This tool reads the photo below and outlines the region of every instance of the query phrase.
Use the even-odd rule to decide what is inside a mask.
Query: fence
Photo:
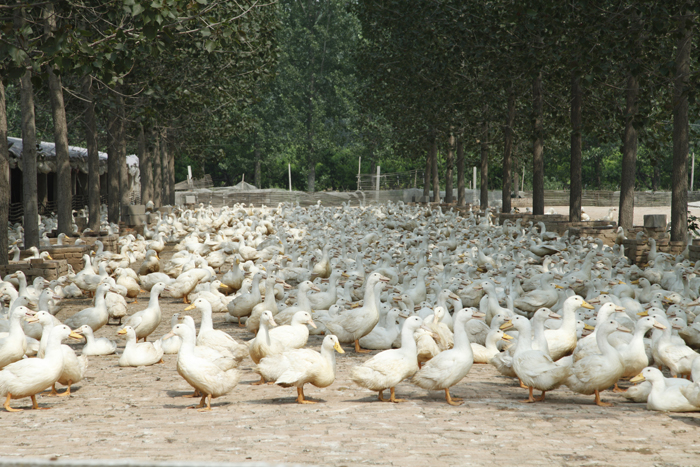
[[[423,184],[424,174],[424,170],[411,170],[413,171],[379,174],[379,190],[394,190],[412,188],[416,188]],[[358,184],[358,190],[363,191],[375,191],[377,188],[377,174],[357,174]]]

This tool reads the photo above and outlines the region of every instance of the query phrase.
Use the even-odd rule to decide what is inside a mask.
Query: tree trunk
[[[540,71],[534,80],[532,89],[533,107],[533,215],[544,215],[544,172],[543,149],[543,108],[542,85],[542,75]]]
[[[173,139],[170,142],[170,149],[168,157],[168,169],[170,197],[170,203],[173,207],[175,204],[175,191],[174,187],[175,183],[175,170],[174,166],[175,158],[175,145]]]
[[[457,146],[456,150],[457,154],[458,197],[457,206],[465,206],[466,202],[465,197],[465,165],[464,154],[463,141],[461,135],[457,140]]]
[[[9,167],[9,156],[6,106],[4,86],[0,76],[0,226],[7,226],[9,225],[9,208],[11,193],[10,194]],[[9,255],[8,250],[9,246],[8,227],[4,227],[0,229],[0,265],[7,265],[9,262]]]
[[[445,203],[453,203],[453,174],[454,156],[454,152],[455,140],[454,135],[451,131],[448,141],[448,146],[446,154],[446,182],[445,186],[446,188]]]
[[[315,164],[312,160],[308,165],[307,180],[307,191],[311,193],[315,192]]]
[[[681,11],[682,15],[679,19],[678,38],[675,64],[676,70],[674,83],[673,104],[673,162],[672,185],[671,227],[671,241],[686,241],[687,231],[688,166],[689,134],[688,101],[691,45],[692,39],[692,23],[684,5]]]
[[[509,213],[511,209],[511,181],[512,177],[511,168],[512,157],[513,137],[513,129],[515,118],[515,94],[512,89],[508,97],[506,123],[504,129],[504,146],[502,188],[502,212]]]
[[[660,161],[657,155],[652,161],[652,168],[653,166],[652,174],[651,187],[653,192],[659,191],[660,175]]]
[[[31,81],[31,71],[27,70],[21,78],[21,108],[23,149],[22,154],[23,179],[24,249],[39,246],[38,216],[37,189],[37,158],[35,113],[33,95],[33,87]]]
[[[637,98],[639,89],[638,79],[630,73],[627,79],[625,123],[625,128],[623,138],[623,148],[621,174],[621,184],[619,208],[619,217],[618,224],[626,229],[631,229],[633,226],[634,210],[634,196],[636,176],[636,165],[638,142],[638,136],[636,128],[634,126],[634,119],[638,110]]]
[[[571,129],[570,164],[570,195],[569,222],[581,222],[582,196],[582,92],[579,73],[577,72],[572,73],[571,88],[571,102],[570,106],[572,131]]]
[[[160,131],[153,129],[153,138],[154,144],[151,156],[152,160],[154,179],[153,199],[155,207],[157,208],[162,206],[162,188],[163,184],[161,160],[160,149]]]
[[[253,135],[254,153],[255,168],[254,181],[256,187],[261,189],[261,157],[259,145],[258,146],[257,130],[255,130]]]
[[[128,169],[126,162],[125,120],[124,101],[122,96],[118,95],[116,98],[117,102],[117,111],[118,115],[116,135],[116,139],[115,143],[119,161],[119,197],[120,211],[122,220],[126,213],[125,207],[131,203],[130,196],[130,191]]]
[[[170,148],[170,143],[168,140],[168,132],[167,128],[163,128],[161,132],[160,145],[160,159],[163,173],[162,174],[162,190],[163,194],[162,201],[163,205],[172,205],[171,199],[169,166]]]
[[[424,186],[423,199],[426,203],[430,201],[430,191],[432,167],[432,142],[430,142],[428,150],[426,152],[426,165],[424,175]]]
[[[57,200],[57,233],[62,233],[71,234],[73,221],[72,214],[71,174],[68,144],[68,132],[61,78],[54,73],[52,66],[49,63],[46,67],[54,128],[54,137],[56,157],[56,174],[57,186],[56,190]],[[56,28],[56,17],[53,4],[49,3],[44,7],[45,33],[52,35]]]
[[[153,186],[151,160],[150,155],[147,150],[145,135],[143,124],[141,124],[138,142],[138,150],[139,164],[141,183],[141,204],[145,205],[148,201],[152,201],[152,190]]]
[[[440,188],[438,166],[438,161],[437,156],[438,152],[437,141],[437,137],[433,137],[431,148],[432,173],[433,181],[433,202],[438,203],[440,202]]]
[[[481,164],[480,205],[480,209],[485,210],[489,207],[488,192],[489,189],[488,178],[489,134],[489,126],[487,113],[489,108],[486,105],[483,110],[482,132],[480,140]]]
[[[118,224],[119,220],[120,206],[120,160],[117,142],[118,136],[119,117],[116,109],[111,109],[108,118],[107,134],[108,142],[107,146],[108,158],[108,170],[107,174],[108,184],[108,222]]]
[[[517,160],[514,160],[512,171],[514,175],[514,188],[513,188],[516,198],[520,197],[519,196],[520,186],[520,178],[518,173],[518,169]]]
[[[88,208],[89,214],[88,227],[95,232],[99,232],[100,226],[100,191],[99,158],[97,139],[95,111],[95,106],[92,89],[92,76],[86,75],[83,79],[83,97],[88,100],[85,104],[85,112],[84,119],[86,131],[86,137],[88,157]]]

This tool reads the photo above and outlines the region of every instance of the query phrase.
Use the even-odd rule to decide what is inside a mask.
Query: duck
[[[166,288],[165,283],[158,283],[152,287],[148,307],[128,317],[120,329],[124,329],[127,325],[135,331],[136,341],[143,339],[145,343],[149,335],[157,328],[160,323],[162,318],[161,309],[159,303],[159,296]]]
[[[527,293],[526,295],[514,299],[513,303],[516,308],[528,313],[533,313],[542,308],[550,308],[556,304],[559,298],[559,296],[553,284],[550,283],[554,276],[553,274],[549,273],[541,274],[540,281],[540,288]]]
[[[182,340],[179,336],[173,335],[169,338],[165,338],[165,335],[159,338],[161,348],[162,348],[165,354],[178,354]],[[171,329],[179,323],[180,313],[174,313],[171,318]]]
[[[209,285],[209,290],[205,290],[191,293],[188,299],[192,302],[199,298],[204,298],[209,302],[213,312],[222,313],[227,311],[227,303],[232,300],[218,290],[229,288],[218,280],[214,280]]]
[[[162,362],[162,358],[164,353],[159,341],[153,343],[147,342],[137,343],[137,335],[133,327],[127,324],[117,332],[117,334],[126,336],[126,345],[123,352],[118,361],[119,366],[124,367],[130,367],[147,366]]]
[[[270,343],[270,352],[276,354],[289,350],[303,347],[307,344],[309,333],[309,328],[305,325],[316,326],[311,316],[311,314],[305,311],[298,311],[294,316],[290,325],[282,325],[269,330],[268,332]]]
[[[630,333],[628,329],[621,326],[611,318],[599,323],[596,329],[596,341],[600,353],[590,354],[576,361],[571,368],[571,373],[566,382],[566,386],[573,391],[585,395],[595,394],[595,404],[607,408],[613,404],[601,401],[600,391],[607,389],[616,383],[624,373],[625,369],[620,353],[608,342],[608,336],[616,331]]]
[[[383,327],[378,323],[369,334],[359,339],[359,343],[361,348],[373,350],[383,350],[390,349],[394,341],[399,337],[401,329],[398,323],[398,317],[405,319],[409,315],[402,314],[398,308],[392,308],[387,313]]]
[[[21,320],[35,314],[25,306],[20,305],[13,309],[10,315],[10,324],[8,336],[0,340],[0,370],[8,365],[21,359],[25,354],[27,350],[27,342],[24,331],[21,324]]]
[[[645,348],[644,337],[648,331],[654,328],[662,330],[666,327],[651,317],[647,316],[640,319],[636,322],[632,339],[628,344],[617,347],[617,349],[620,354],[625,370],[621,377],[624,378],[631,378],[639,374],[643,369],[649,365],[649,360]],[[619,388],[617,382],[615,385],[614,392],[625,392]]]
[[[278,312],[275,316],[276,322],[281,325],[289,324],[294,315],[299,311],[306,311],[312,314],[314,311],[309,300],[308,293],[311,291],[321,291],[318,287],[310,281],[303,281],[298,287],[297,303]]]
[[[63,323],[75,330],[85,324],[89,325],[94,331],[98,330],[109,322],[109,312],[106,305],[105,296],[108,292],[117,292],[109,284],[105,283],[99,285],[95,291],[95,295],[94,306],[80,311],[65,320]]]
[[[211,304],[205,298],[198,298],[189,306],[184,311],[195,309],[201,312],[201,319],[199,332],[196,339],[196,345],[208,347],[216,350],[223,355],[231,357],[239,364],[248,354],[248,346],[239,343],[232,337],[224,331],[214,329],[213,325]]]
[[[175,281],[176,280],[164,273],[159,272],[157,273],[152,273],[145,276],[138,276],[138,282],[135,283],[138,288],[139,282],[142,289],[149,292],[154,285],[159,282],[162,282],[166,284],[166,286]],[[135,296],[127,295],[131,298],[135,298]],[[138,295],[139,291],[136,291],[136,295]]]
[[[229,287],[232,291],[238,291],[242,287],[243,281],[245,277],[243,273],[239,267],[240,261],[237,257],[234,263],[229,271],[222,276],[221,282]]]
[[[139,276],[145,276],[149,274],[154,273],[160,272],[160,259],[157,252],[153,249],[147,250],[145,258],[140,267],[138,273]]]
[[[293,386],[297,388],[297,404],[312,404],[317,402],[305,398],[303,385],[308,384],[321,388],[327,387],[335,381],[336,369],[335,351],[341,354],[345,353],[335,335],[328,335],[323,338],[320,353],[310,349],[298,349],[290,350],[280,354],[264,357],[253,370],[263,378],[285,388]]]
[[[246,320],[245,326],[247,330],[255,334],[258,330],[260,317],[263,311],[267,310],[270,311],[273,316],[278,313],[279,308],[275,299],[275,291],[274,287],[277,281],[274,277],[270,276],[265,280],[265,296],[263,301],[253,307],[251,314]],[[292,288],[288,284],[284,283],[283,287],[288,288]]]
[[[474,343],[470,343],[473,355],[473,362],[476,364],[489,364],[493,358],[500,353],[498,346],[498,342],[502,340],[505,341],[509,341],[513,339],[513,337],[505,333],[499,329],[492,329],[488,334],[485,341],[485,345]]]
[[[676,385],[666,386],[666,380],[660,370],[652,367],[645,367],[642,372],[630,380],[633,383],[648,381],[651,383],[651,390],[647,399],[647,408],[650,410],[666,412],[691,412],[700,411],[700,407],[692,403],[686,398],[685,393],[691,394],[692,385],[688,385],[680,386]]]
[[[572,361],[571,357],[565,357],[555,362],[545,351],[532,348],[532,329],[530,321],[522,316],[515,316],[505,322],[500,326],[501,330],[506,331],[513,327],[518,331],[518,341],[513,356],[513,370],[521,381],[529,390],[529,396],[525,403],[530,403],[544,401],[546,393],[564,384],[570,373]],[[533,388],[543,392],[536,400],[533,396]]]
[[[241,318],[249,316],[251,314],[254,307],[261,302],[261,297],[259,283],[264,274],[258,272],[253,277],[251,289],[250,293],[239,295],[227,304],[227,310],[229,315],[234,318],[237,318],[239,327],[245,326],[241,322]]]
[[[277,325],[272,314],[269,310],[264,310],[261,315],[259,328],[255,338],[248,342],[249,354],[254,363],[257,364],[264,358],[271,355],[274,355],[274,351],[271,345],[272,343],[269,336],[269,331],[272,327]],[[264,377],[262,375],[261,380],[251,384],[256,385],[264,384],[266,382]]]
[[[240,372],[235,368],[224,370],[206,358],[198,357],[195,352],[195,331],[185,324],[178,324],[172,328],[170,334],[181,337],[182,342],[177,359],[177,372],[202,396],[199,405],[190,407],[203,411],[211,411],[211,399],[220,397],[227,394],[236,387],[240,378]]]
[[[323,323],[332,334],[339,336],[340,342],[347,342],[343,336],[349,336],[354,341],[356,353],[367,353],[370,351],[361,349],[359,339],[369,334],[379,321],[379,313],[377,302],[379,299],[378,293],[383,287],[382,283],[389,282],[389,278],[385,277],[378,273],[372,273],[366,281],[365,297],[363,306],[345,311],[334,319]]]
[[[449,389],[463,379],[469,372],[474,362],[471,344],[465,326],[468,320],[485,316],[474,309],[461,309],[454,318],[454,348],[444,351],[432,358],[415,373],[411,380],[412,383],[424,389],[431,390],[444,390],[446,401],[449,405],[459,405],[463,403],[461,399],[451,397]]]
[[[575,361],[589,355],[599,353],[599,348],[597,342],[598,325],[593,332],[579,340],[574,351],[574,361]],[[597,322],[601,323],[613,318],[614,313],[624,313],[624,308],[617,306],[612,301],[604,304],[598,309],[597,318]]]
[[[574,295],[565,300],[560,311],[562,316],[561,325],[558,329],[548,329],[543,332],[546,339],[550,355],[555,362],[565,356],[571,355],[575,350],[577,343],[577,339],[576,328],[577,324],[576,309],[581,308],[593,310],[595,308],[580,296]]]
[[[67,338],[82,340],[81,336],[71,330],[68,326],[60,325],[52,328],[48,337],[44,357],[18,360],[4,367],[0,372],[0,397],[6,397],[4,407],[9,412],[15,412],[23,410],[10,407],[11,399],[31,398],[33,410],[39,408],[36,398],[37,394],[52,386],[60,378],[63,368],[63,352],[61,348],[61,342]]]
[[[383,394],[384,389],[390,389],[390,397],[389,401],[394,403],[405,402],[395,397],[395,388],[401,381],[412,376],[418,371],[417,350],[413,333],[424,325],[419,316],[411,316],[404,321],[401,336],[401,348],[382,351],[361,365],[353,367],[351,371],[351,379],[359,386],[378,392],[378,401],[385,401]]]
[[[126,296],[128,298],[137,299],[140,292],[141,294],[142,289],[138,281],[128,273],[128,269],[124,268],[116,268],[114,272],[116,279],[116,284],[126,288],[127,291]]]
[[[188,296],[195,288],[199,282],[211,277],[213,273],[209,269],[195,268],[181,273],[176,279],[167,285],[167,293],[174,298],[182,298],[184,304],[190,304]]]
[[[117,342],[104,337],[95,338],[92,328],[86,324],[76,329],[75,332],[81,335],[85,338],[86,344],[82,347],[81,355],[92,356],[101,356],[115,354],[117,347]]]
[[[58,379],[52,386],[51,392],[47,396],[70,396],[72,384],[82,381],[88,368],[88,359],[87,355],[76,356],[75,352],[71,347],[62,344],[61,349],[63,353],[63,366],[61,374]],[[39,358],[44,357],[49,336],[51,331],[54,327],[54,319],[52,315],[46,311],[40,311],[32,317],[28,318],[29,321],[41,323],[42,329],[42,336],[38,353]],[[57,382],[68,387],[65,392],[59,394],[56,389]]]
[[[309,301],[313,310],[328,310],[337,300],[337,283],[342,273],[340,270],[333,270],[328,277],[328,289],[324,292],[319,292],[308,296]]]

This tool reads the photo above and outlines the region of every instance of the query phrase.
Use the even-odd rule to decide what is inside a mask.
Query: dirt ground
[[[405,383],[396,388],[398,396],[409,400],[399,404],[378,402],[374,393],[357,386],[349,379],[350,368],[370,357],[356,354],[346,345],[346,355],[337,355],[337,381],[325,390],[307,386],[306,396],[320,403],[313,405],[295,404],[296,391],[271,385],[251,386],[259,377],[251,371],[252,360],[243,361],[241,382],[233,392],[214,401],[213,411],[206,413],[185,409],[196,401],[180,397],[192,390],[175,370],[176,355],[165,355],[165,364],[136,368],[119,368],[117,355],[90,358],[87,377],[73,388],[71,398],[38,397],[39,405],[52,410],[28,410],[14,414],[0,409],[0,456],[75,459],[132,459],[156,461],[281,462],[337,466],[368,465],[394,466],[523,464],[586,465],[693,465],[700,459],[700,414],[665,414],[649,411],[641,404],[633,404],[610,392],[604,392],[603,399],[616,404],[611,409],[594,406],[592,397],[576,395],[564,387],[549,394],[545,403],[521,404],[527,393],[488,365],[475,365],[465,379],[452,389],[452,394],[466,400],[460,408],[446,405],[443,392],[429,392]],[[150,340],[167,332],[171,315],[186,308],[179,299],[162,298],[163,321]],[[215,328],[226,330],[240,340],[249,340],[253,335],[233,324],[225,323],[223,314],[214,314]],[[87,299],[69,301],[57,316],[62,320],[88,305]],[[117,337],[117,326],[105,326],[95,334],[120,341],[119,354],[125,342]],[[129,315],[147,306],[147,295],[142,293],[138,304],[129,305]],[[12,402],[17,409],[30,407],[29,399]],[[322,338],[311,336],[309,346],[318,350]],[[192,310],[195,321],[199,322],[199,312]]]
[[[635,209],[634,216],[634,225],[643,225],[644,215],[651,214],[665,214],[669,222],[671,218],[671,209],[670,205],[665,207],[639,207]],[[586,213],[590,216],[591,220],[596,220],[601,219],[607,215],[611,207],[593,206],[582,206]],[[569,206],[545,206],[545,213],[551,208],[554,208],[558,214],[567,215],[569,214]],[[696,207],[689,207],[689,210],[692,215],[700,216],[700,208]],[[617,221],[619,213],[615,211],[613,220]]]

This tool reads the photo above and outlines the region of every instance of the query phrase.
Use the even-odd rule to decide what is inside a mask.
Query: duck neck
[[[159,305],[159,297],[160,291],[153,288],[151,291],[150,295],[148,308],[160,308]],[[104,300],[104,295],[103,298]]]
[[[407,329],[405,325],[401,333],[401,351],[411,354],[416,355],[417,351],[416,343],[414,337],[414,330]]]
[[[467,347],[471,353],[471,345],[466,329],[466,320],[460,320],[454,323],[454,347],[462,351],[466,351]]]
[[[210,307],[209,309],[203,308],[201,311],[201,320],[199,333],[201,334],[204,331],[209,331],[213,330],[212,311]]]
[[[528,321],[527,325],[523,325],[518,329],[518,340],[516,348],[516,353],[532,350],[532,331],[531,327]]]
[[[42,332],[40,342],[40,346],[38,354],[39,357],[42,358],[44,357],[50,338],[50,333],[54,326],[53,322],[48,322],[42,325]]]

